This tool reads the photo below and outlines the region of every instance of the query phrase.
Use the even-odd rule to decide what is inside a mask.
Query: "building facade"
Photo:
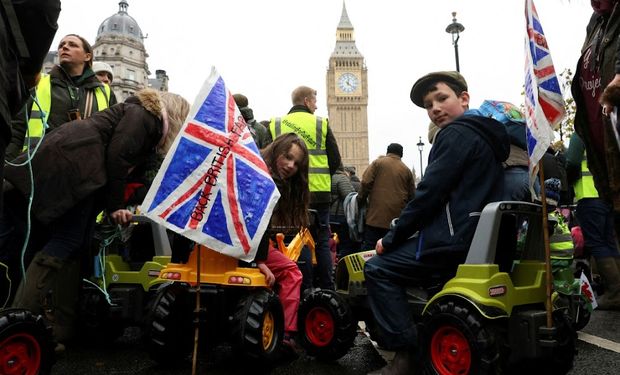
[[[355,167],[357,175],[361,176],[369,164],[368,135],[368,117],[367,113],[368,99],[367,69],[362,55],[356,47],[353,27],[347,13],[345,4],[343,3],[342,15],[337,28],[335,48],[330,57],[326,80],[327,88],[327,102],[329,123],[338,143],[344,166],[347,167],[351,166]]]
[[[120,0],[119,5],[119,11],[102,22],[98,29],[95,42],[93,46],[94,60],[105,62],[111,66],[114,74],[114,78],[111,87],[115,94],[118,101],[121,102],[139,90],[149,86],[149,81],[148,77],[150,73],[146,61],[148,55],[145,49],[143,41],[145,37],[135,19],[128,14],[128,4],[126,0]]]

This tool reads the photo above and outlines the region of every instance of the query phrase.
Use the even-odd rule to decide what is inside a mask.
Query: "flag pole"
[[[196,292],[196,306],[194,312],[194,322],[195,326],[194,339],[194,344],[192,360],[192,375],[196,375],[197,365],[197,359],[199,343],[200,314],[201,310],[200,301],[200,293],[201,287],[200,283],[201,263],[201,259],[200,255],[202,251],[202,246],[197,245],[196,243],[195,248],[197,260],[196,265],[196,273],[197,283],[195,288]]]
[[[545,269],[546,291],[546,316],[547,328],[553,328],[552,305],[552,294],[553,290],[552,288],[553,282],[552,277],[550,257],[551,254],[548,227],[548,219],[546,198],[546,194],[544,186],[544,180],[545,182],[542,158],[538,164],[538,173],[541,184],[541,196],[542,212],[543,240],[545,248]]]

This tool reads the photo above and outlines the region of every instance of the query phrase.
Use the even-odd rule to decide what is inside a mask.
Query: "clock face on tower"
[[[355,91],[359,85],[359,81],[356,75],[355,75],[351,73],[343,73],[338,79],[338,85],[341,90],[346,93],[351,93]]]

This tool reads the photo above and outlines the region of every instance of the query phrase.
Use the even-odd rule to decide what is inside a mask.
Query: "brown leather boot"
[[[599,310],[620,310],[620,270],[618,266],[618,258],[611,257],[597,258],[596,261],[598,270],[604,281],[605,285],[605,292],[597,301]]]

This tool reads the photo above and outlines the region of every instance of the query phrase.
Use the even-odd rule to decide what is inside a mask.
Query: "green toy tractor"
[[[161,269],[170,261],[171,251],[170,241],[164,227],[156,224],[143,215],[134,215],[131,226],[134,234],[139,231],[145,234],[148,241],[132,241],[145,249],[138,249],[142,254],[138,257],[127,254],[124,247],[126,242],[119,239],[117,225],[100,225],[96,233],[100,251],[94,258],[94,265],[92,276],[83,281],[80,294],[78,318],[79,332],[90,340],[94,337],[105,344],[121,336],[127,326],[142,326],[147,312],[155,297],[157,287],[165,281],[158,278]]]
[[[414,319],[418,324],[424,373],[445,375],[460,374],[491,374],[507,372],[507,369],[534,367],[537,373],[565,374],[572,368],[575,351],[576,334],[567,301],[559,301],[565,296],[553,293],[552,327],[547,327],[545,268],[545,255],[542,226],[542,209],[540,205],[518,202],[496,202],[486,206],[482,213],[465,262],[459,266],[455,276],[446,278],[440,275],[423,287],[411,287],[406,290]],[[375,323],[367,302],[367,294],[363,270],[365,262],[376,254],[374,250],[348,255],[338,262],[336,276],[336,287],[331,304],[317,303],[327,298],[317,296],[331,292],[316,290],[305,296],[301,303],[299,322],[304,322],[320,311],[324,327],[333,327],[319,336],[306,326],[301,329],[302,343],[310,353],[320,359],[332,360],[344,355],[353,344],[354,331],[358,321],[364,321],[372,339],[378,337]]]

